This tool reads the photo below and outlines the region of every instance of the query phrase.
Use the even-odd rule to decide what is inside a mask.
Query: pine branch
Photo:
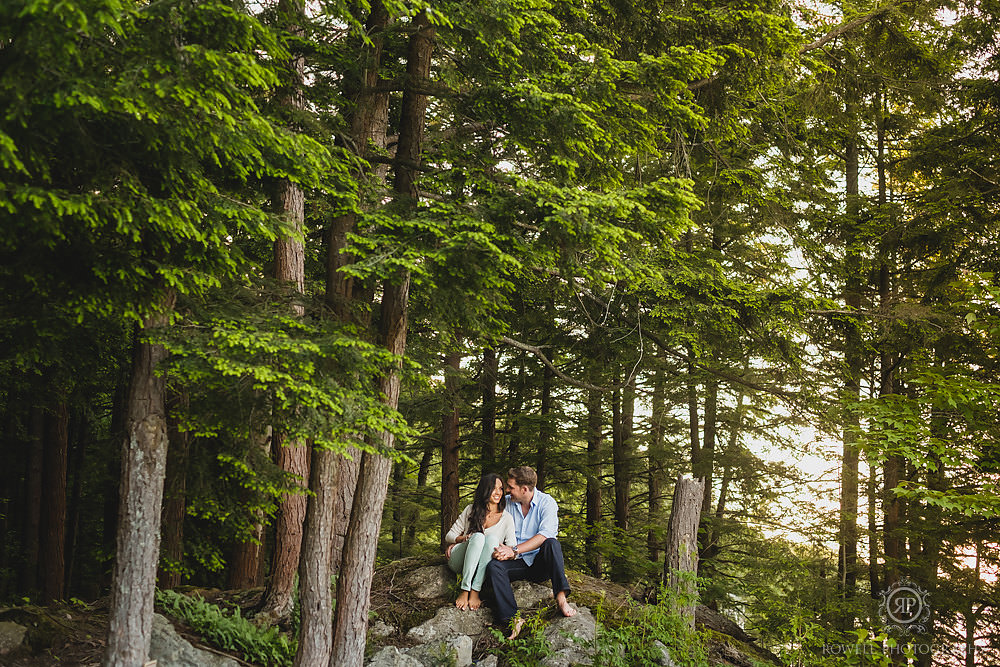
[[[893,4],[888,4],[873,11],[868,14],[856,17],[832,30],[820,38],[801,47],[798,52],[800,55],[806,52],[820,48],[843,34],[862,26],[879,17],[887,13],[896,6]]]
[[[500,341],[511,346],[531,353],[538,357],[542,362],[560,378],[572,385],[578,387],[597,391],[606,392],[611,391],[613,388],[597,386],[580,380],[572,378],[561,371],[547,358],[540,348],[512,339],[506,336],[501,336]]]

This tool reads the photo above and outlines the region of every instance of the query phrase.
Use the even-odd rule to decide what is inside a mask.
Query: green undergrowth
[[[207,602],[199,596],[187,596],[171,590],[157,591],[156,601],[167,614],[184,622],[208,642],[222,649],[239,653],[246,661],[256,664],[283,667],[292,665],[297,645],[296,640],[288,638],[275,627],[260,628],[242,616],[238,605],[230,612]]]
[[[665,650],[669,651],[669,655],[673,662],[684,667],[700,667],[709,664],[708,650],[709,638],[703,633],[690,629],[679,615],[675,613],[669,600],[661,595],[661,603],[653,605],[643,605],[630,600],[623,606],[616,605],[612,610],[601,603],[593,610],[598,623],[594,663],[611,667],[625,667],[660,664]]]

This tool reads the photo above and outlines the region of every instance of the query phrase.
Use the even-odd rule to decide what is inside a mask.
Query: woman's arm
[[[504,523],[501,543],[511,547],[516,545],[516,536],[513,518],[509,513],[505,511],[502,519],[500,520]]]
[[[471,514],[472,505],[470,503],[463,511],[456,520],[446,535],[444,541],[449,544],[464,541],[468,528],[469,518]]]

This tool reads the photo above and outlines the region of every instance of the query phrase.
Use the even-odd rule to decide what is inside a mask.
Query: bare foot
[[[456,608],[460,610],[469,610],[469,598],[470,596],[469,591],[462,590],[455,603]]]
[[[525,619],[521,618],[516,618],[512,620],[511,627],[511,632],[506,639],[511,640],[517,638],[525,623]]]
[[[557,604],[562,615],[566,617],[573,617],[577,612],[568,602],[564,591],[556,597]]]
[[[482,601],[478,591],[473,590],[469,592],[468,601],[468,608],[472,610],[477,610],[481,607]]]

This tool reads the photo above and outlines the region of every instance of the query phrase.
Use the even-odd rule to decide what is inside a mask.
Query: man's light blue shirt
[[[535,488],[527,516],[522,513],[521,504],[512,501],[509,495],[506,496],[506,510],[513,516],[517,543],[520,544],[540,533],[547,538],[556,538],[558,531],[558,507],[556,501],[549,495]],[[519,555],[530,567],[540,548]]]

